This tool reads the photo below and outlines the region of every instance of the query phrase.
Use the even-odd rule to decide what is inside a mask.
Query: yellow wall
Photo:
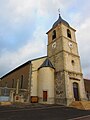
[[[42,63],[43,63],[46,58],[47,57],[45,57],[32,61],[31,65],[32,63],[32,70],[31,83],[31,96],[37,96],[37,79],[38,73],[38,69]]]
[[[48,67],[44,67],[40,69],[38,73],[38,93],[39,101],[40,103],[44,103],[43,101],[43,91],[47,91],[47,102],[45,102],[45,103],[52,104],[54,103],[54,69]]]

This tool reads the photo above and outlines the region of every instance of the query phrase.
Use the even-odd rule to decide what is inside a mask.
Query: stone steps
[[[90,110],[90,101],[74,101],[68,106],[73,107],[79,109],[86,110]]]
[[[84,106],[85,110],[90,110],[90,101],[81,101],[82,105]]]

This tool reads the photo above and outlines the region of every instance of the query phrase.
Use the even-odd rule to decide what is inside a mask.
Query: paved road
[[[90,111],[81,110],[70,108],[67,107],[54,105],[55,106],[46,106],[40,105],[42,106],[37,106],[33,107],[29,106],[19,107],[0,107],[0,120],[75,120],[74,118],[80,117],[83,116],[90,115]],[[76,119],[79,120],[85,120],[83,119],[79,118],[81,119]],[[86,120],[90,120],[90,119],[84,119]]]
[[[78,117],[71,119],[68,120],[90,120],[90,115],[85,115],[87,116]]]

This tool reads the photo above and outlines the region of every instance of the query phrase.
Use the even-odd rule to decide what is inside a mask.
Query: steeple
[[[78,47],[76,41],[75,33],[75,29],[74,29],[70,26],[68,22],[63,19],[60,14],[60,10],[59,12],[59,17],[55,23],[53,25],[51,29],[47,32],[48,36],[48,43],[47,47],[48,51],[47,50],[48,57],[52,64],[55,68],[55,101],[57,104],[61,104],[65,105],[65,104],[69,105],[73,100],[82,100],[86,99],[86,98],[82,73],[80,62],[80,58],[78,52]]]
[[[62,18],[59,12],[59,17],[57,21],[53,24],[52,28],[56,27],[58,24],[62,23],[68,26],[69,26],[69,23],[67,22],[63,19]]]

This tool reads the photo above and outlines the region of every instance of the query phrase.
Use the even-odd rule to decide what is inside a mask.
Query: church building
[[[0,86],[0,95],[3,96],[9,96],[9,100],[12,102],[29,102],[33,103],[52,104],[70,105],[73,101],[83,101],[87,100],[84,83],[81,65],[80,62],[80,57],[78,51],[78,46],[76,40],[75,34],[76,30],[70,26],[70,24],[62,18],[60,14],[58,20],[54,23],[52,27],[47,33],[48,39],[47,52],[47,56],[43,56],[43,57],[31,60],[16,68],[10,72],[5,75],[1,77]]]

